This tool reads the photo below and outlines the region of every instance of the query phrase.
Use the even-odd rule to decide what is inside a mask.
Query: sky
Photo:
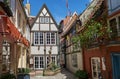
[[[28,0],[31,6],[31,13],[29,13],[33,16],[37,16],[37,15],[41,8],[43,4],[47,4],[46,5],[48,8],[53,17],[57,23],[58,24],[60,24],[58,23],[68,15],[68,10],[69,8],[69,12],[73,13],[76,12],[77,12],[78,16],[80,14],[86,9],[87,5],[89,5],[89,3],[93,0]],[[24,0],[24,4],[28,3],[27,2],[27,0]],[[68,9],[67,7],[67,1],[68,3]]]

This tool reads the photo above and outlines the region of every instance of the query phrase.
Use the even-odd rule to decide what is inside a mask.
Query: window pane
[[[35,35],[34,38],[34,44],[38,44],[38,32],[34,32],[36,33],[33,35]]]
[[[37,57],[35,57],[35,68],[39,68],[39,58]]]
[[[49,18],[47,17],[44,18],[45,23],[49,23]]]
[[[43,44],[43,33],[41,32],[39,32],[39,38],[40,44]]]
[[[55,33],[51,33],[51,44],[55,44]]]
[[[120,15],[118,19],[119,21],[119,31],[120,29]]]
[[[46,39],[47,37],[47,44],[50,44],[50,33],[48,31],[47,35]]]
[[[114,19],[110,20],[110,28],[112,31],[111,36],[113,37],[117,36],[117,25],[115,17]]]
[[[44,41],[43,37],[43,33],[41,32],[35,32],[34,36],[35,34],[34,39],[34,44],[41,45],[45,42],[42,41]]]
[[[40,17],[40,23],[44,23],[44,17]]]
[[[78,67],[77,64],[78,66],[77,61],[77,56],[78,55],[74,54],[72,56],[72,63],[73,67]]]

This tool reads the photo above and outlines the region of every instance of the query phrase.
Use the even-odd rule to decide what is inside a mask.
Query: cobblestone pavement
[[[73,74],[64,69],[63,68],[62,72],[59,73],[53,76],[31,76],[30,79],[76,79]]]

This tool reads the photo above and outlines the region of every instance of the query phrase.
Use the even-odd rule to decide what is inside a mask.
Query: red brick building
[[[110,38],[105,40],[106,36],[99,40],[99,42],[93,42],[88,48],[84,48],[83,54],[84,60],[84,69],[88,72],[91,79],[120,79],[120,74],[119,76],[120,70],[120,37],[119,39],[120,33],[120,1],[116,0],[107,0],[109,1],[102,0],[104,1],[100,0],[102,1],[102,3],[98,3],[99,5],[96,11],[90,13],[94,15],[89,16],[93,18],[98,21],[104,20],[103,21],[105,25],[104,26],[110,27],[111,31],[108,35]],[[81,31],[81,28],[79,32],[81,33],[82,29]],[[80,21],[81,19],[82,14],[80,17]],[[94,0],[91,4],[91,6],[93,2],[94,4]],[[105,14],[107,16],[105,17],[104,16]],[[84,24],[86,21],[85,19]],[[103,17],[105,18],[103,19],[102,17]],[[84,12],[83,13],[84,15]]]

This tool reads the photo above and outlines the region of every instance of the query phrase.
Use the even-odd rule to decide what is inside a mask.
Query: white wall
[[[44,46],[39,46],[41,47],[37,46],[31,46],[31,54],[35,54],[33,55],[37,54],[35,55],[40,54],[44,54]],[[58,54],[58,47],[56,46],[52,46],[52,50],[51,53],[54,54]],[[46,54],[49,54],[48,50],[49,51],[50,50],[50,46],[46,46]]]

